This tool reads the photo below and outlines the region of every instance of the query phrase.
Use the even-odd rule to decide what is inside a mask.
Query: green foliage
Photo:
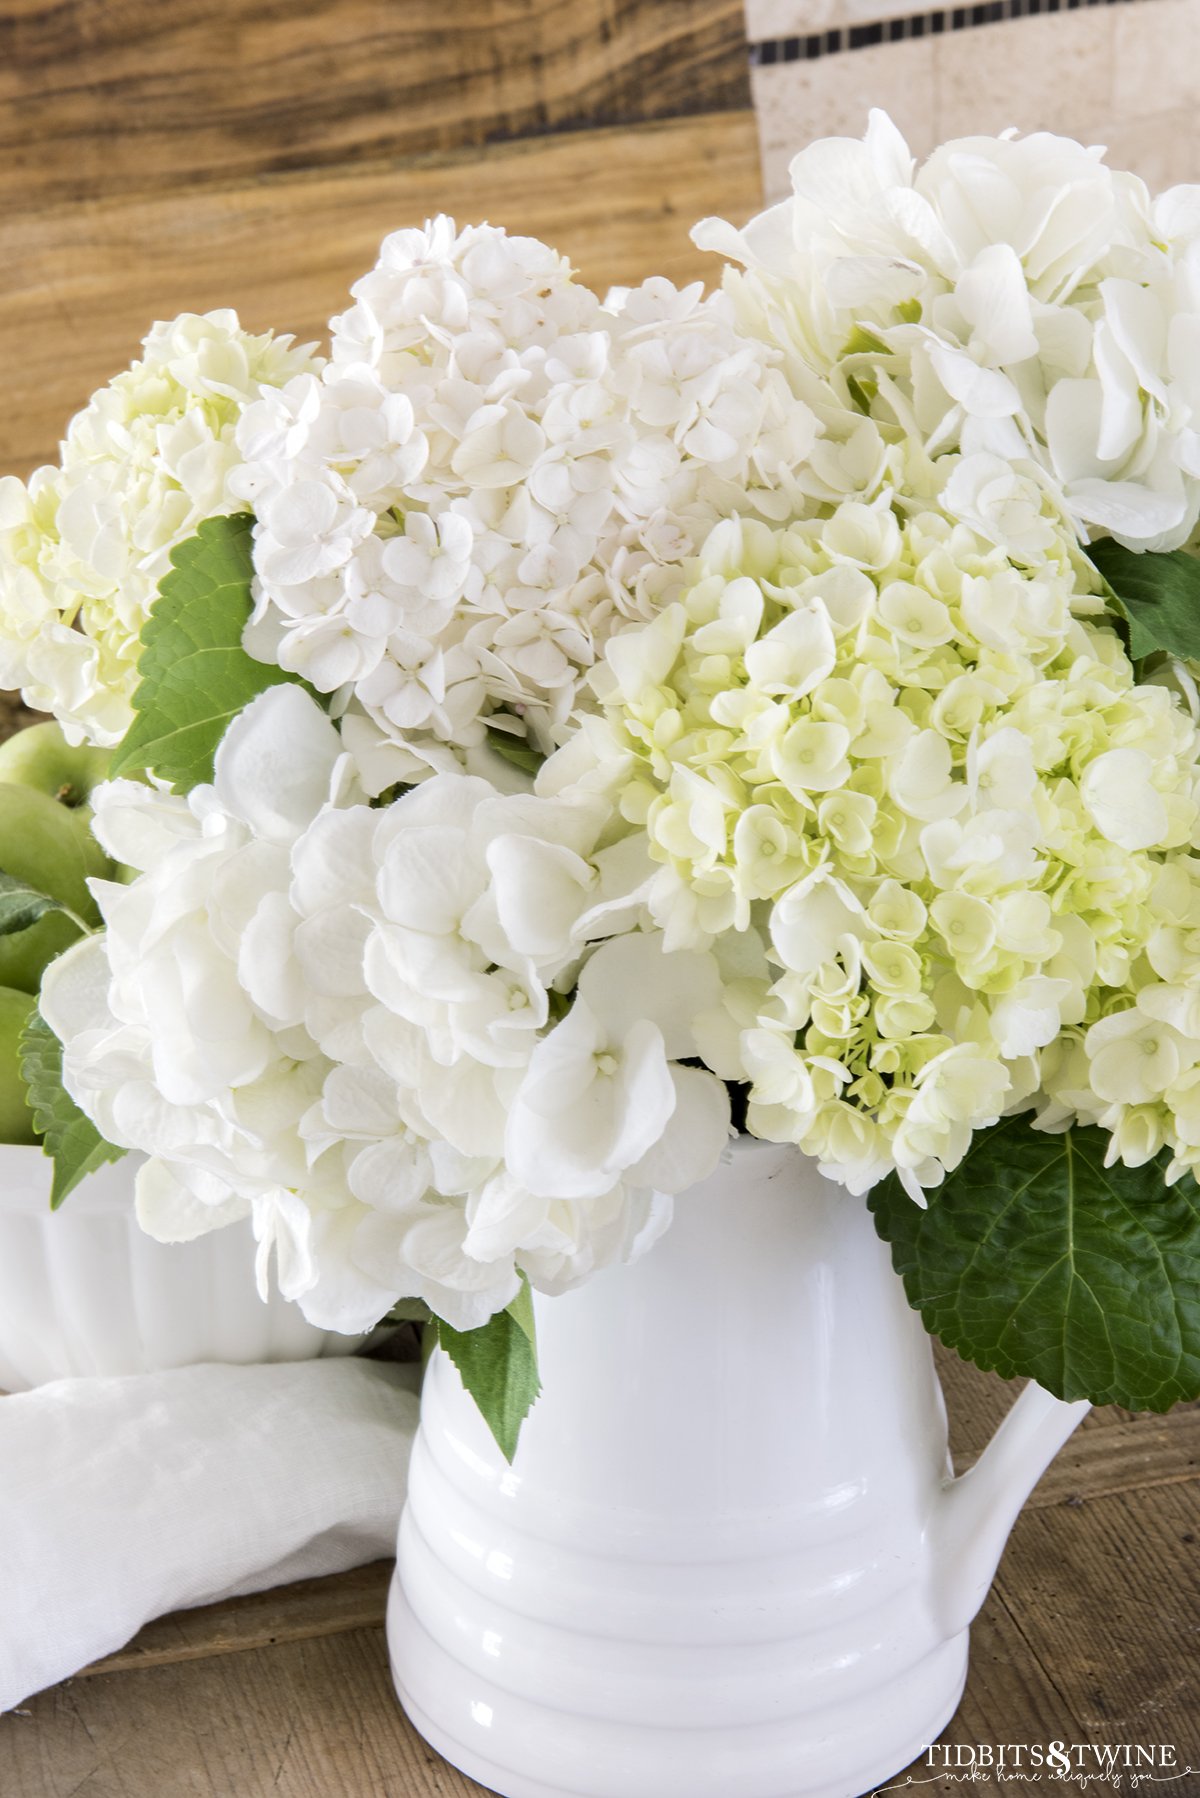
[[[108,1143],[70,1097],[62,1083],[62,1045],[36,1008],[20,1040],[21,1071],[29,1089],[29,1103],[34,1112],[34,1127],[43,1140],[43,1150],[54,1162],[51,1196],[51,1209],[57,1209],[85,1176],[107,1162],[120,1159],[126,1151]]]
[[[533,1309],[528,1283],[524,1283],[518,1296],[507,1309],[494,1315],[486,1324],[468,1332],[459,1332],[439,1319],[437,1339],[454,1364],[506,1459],[511,1463],[516,1451],[521,1426],[541,1390],[538,1372]]]
[[[876,333],[857,323],[851,330],[842,349],[840,359],[862,354],[889,356],[888,345]]]
[[[515,736],[494,726],[488,726],[486,735],[489,747],[502,758],[531,776],[536,776],[546,758],[523,738]]]
[[[63,903],[15,876],[0,871],[0,936],[5,936],[25,930],[45,915],[56,912],[75,917]]]
[[[531,1290],[527,1280],[523,1279],[521,1288],[517,1296],[507,1308],[507,1315],[512,1317],[536,1352],[536,1334]],[[535,1375],[536,1373],[536,1353],[535,1354]]]
[[[861,379],[853,374],[848,374],[846,378],[848,392],[856,408],[866,416],[870,416],[873,403],[878,393],[878,383],[870,379]]]
[[[109,772],[114,776],[145,768],[166,779],[178,794],[212,778],[214,753],[228,725],[257,694],[278,683],[296,678],[279,668],[256,661],[242,648],[242,635],[252,609],[251,517],[244,514],[205,520],[195,536],[176,547],[143,631],[139,685],[134,698],[135,719],[115,755]]]
[[[893,1262],[927,1327],[966,1358],[1006,1376],[1027,1375],[1060,1397],[1159,1411],[1200,1394],[1200,1194],[1190,1176],[1169,1189],[1164,1182],[1164,1157],[1137,1169],[1104,1166],[1108,1135],[1090,1126],[1056,1135],[1035,1131],[1027,1115],[1005,1120],[976,1137],[966,1157],[920,1209],[892,1175],[868,1198],[879,1235],[891,1245]]]
[[[394,1304],[381,1322],[385,1324],[399,1324],[407,1322],[422,1324],[428,1323],[433,1314],[426,1303],[418,1299],[400,1299]]]
[[[1138,661],[1163,650],[1182,659],[1200,659],[1200,559],[1181,550],[1169,552],[1133,552],[1109,538],[1089,546],[1087,553],[1109,588],[1109,607],[1127,626],[1131,659]]]

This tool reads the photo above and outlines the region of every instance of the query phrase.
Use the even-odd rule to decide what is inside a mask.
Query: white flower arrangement
[[[653,1244],[679,1195],[714,1168],[733,1127],[796,1145],[870,1206],[927,1321],[972,1357],[1074,1395],[1161,1406],[1200,1390],[1200,1202],[1200,735],[1193,663],[1199,656],[1200,188],[1158,197],[1077,145],[1043,135],[947,144],[918,171],[890,121],[875,115],[864,143],[818,143],[795,161],[795,196],[738,233],[708,221],[697,237],[743,262],[713,297],[658,281],[602,304],[546,245],[444,220],[392,236],[334,327],[328,362],[280,346],[241,351],[243,376],[171,416],[204,444],[194,496],[140,523],[144,437],[157,482],[183,466],[146,423],[105,440],[114,533],[146,548],[116,667],[92,657],[85,700],[63,681],[37,689],[71,725],[122,715],[135,665],[134,719],[96,801],[96,835],[134,877],[94,886],[107,929],[64,954],[44,980],[44,1015],[63,1045],[62,1156],[138,1147],[142,1223],[169,1239],[252,1215],[261,1264],[324,1327],[364,1329],[400,1300],[427,1304],[453,1354],[467,1335],[501,1353],[528,1283],[553,1294]],[[0,561],[7,655],[25,656],[63,530],[10,483]],[[210,662],[192,673],[198,618]]]

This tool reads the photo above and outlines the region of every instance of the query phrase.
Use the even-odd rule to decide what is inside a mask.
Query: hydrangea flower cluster
[[[842,504],[828,519],[781,528],[730,520],[712,532],[686,596],[612,642],[592,680],[604,709],[543,771],[546,790],[604,790],[647,841],[658,868],[646,900],[669,948],[701,951],[726,934],[761,926],[776,973],[767,999],[743,1028],[736,1058],[750,1083],[749,1129],[799,1146],[858,1192],[896,1166],[915,1196],[959,1162],[974,1132],[1046,1087],[1053,1100],[1069,1078],[1112,1103],[1090,1105],[1123,1140],[1164,1141],[1176,1100],[1192,1113],[1195,1055],[1187,1058],[1186,1094],[1170,1084],[1184,1065],[1171,1023],[1200,1017],[1200,967],[1188,929],[1199,903],[1197,727],[1164,686],[1139,684],[1115,634],[1071,615],[1078,589],[1068,545],[1035,570],[1018,567],[966,526],[929,512],[901,519],[887,502]],[[1159,1124],[1128,1120],[1125,1100],[1155,1100]],[[1040,1057],[1067,1030],[1083,1064],[1059,1048],[1052,1069]],[[1181,1158],[1194,1162],[1190,1123],[1177,1128]]]
[[[323,1328],[366,1330],[400,1297],[420,1297],[457,1328],[472,1329],[515,1298],[523,1275],[550,1292],[647,1245],[670,1221],[671,1197],[714,1167],[728,1135],[728,1094],[716,1076],[692,1065],[698,1029],[719,1032],[725,997],[719,961],[709,952],[668,953],[638,903],[648,870],[640,845],[601,846],[608,810],[600,801],[503,796],[472,776],[437,776],[387,808],[366,805],[335,728],[299,686],[272,688],[235,719],[218,752],[214,783],[181,798],[124,780],[96,792],[96,833],[115,856],[142,872],[128,885],[96,883],[107,930],[53,964],[43,987],[43,1012],[65,1044],[64,1082],[111,1142],[151,1156],[138,1175],[139,1216],[152,1235],[177,1240],[251,1214],[264,1282],[273,1249],[280,1286]]]
[[[524,1280],[553,1293],[649,1246],[674,1198],[714,1167],[730,1131],[731,1086],[757,1136],[796,1144],[855,1193],[892,1172],[919,1204],[946,1269],[974,1133],[1012,1117],[1015,1156],[1044,1160],[1027,1214],[1052,1201],[1072,1238],[1075,1174],[1046,1166],[1046,1133],[1093,1123],[1108,1135],[1109,1161],[1200,1172],[1200,188],[1151,198],[1134,178],[1050,136],[963,140],[916,167],[894,126],[876,114],[864,141],[815,144],[795,161],[795,195],[739,233],[709,221],[699,241],[745,265],[715,296],[657,280],[603,303],[543,244],[441,219],[389,238],[334,326],[326,364],[282,340],[245,338],[226,314],[157,328],[144,360],[73,425],[61,470],[0,486],[0,679],[17,672],[77,732],[113,739],[128,717],[138,635],[170,549],[203,519],[247,506],[255,516],[206,530],[188,605],[221,593],[223,655],[245,694],[284,670],[235,720],[210,760],[228,711],[172,661],[169,681],[150,663],[128,762],[198,786],[111,783],[96,795],[97,835],[133,880],[100,886],[106,934],[72,948],[45,980],[44,1013],[64,1043],[64,1083],[110,1143],[144,1150],[138,1206],[155,1234],[185,1236],[247,1214],[284,1291],[318,1324],[350,1331],[372,1325],[400,1297],[471,1330],[514,1302]],[[1099,1169],[1106,1144],[1089,1136],[1092,1231],[1118,1244],[1121,1182]],[[1102,1378],[1107,1336],[1092,1359],[1109,1397],[1173,1392],[1177,1373]],[[1008,1218],[1033,1292],[1054,1232]],[[1169,1351],[1174,1274],[1143,1309]],[[1003,1294],[975,1338],[993,1366]],[[1067,1339],[1054,1296],[1032,1334]],[[973,1318],[987,1270],[959,1274]],[[894,1181],[872,1199],[913,1219]]]
[[[789,370],[825,376],[889,436],[915,436],[931,461],[927,498],[944,492],[946,508],[1024,560],[1049,548],[1052,534],[1040,516],[1048,504],[1084,540],[1110,534],[1135,549],[1171,549],[1190,540],[1200,511],[1200,189],[1180,187],[1152,199],[1140,179],[1104,166],[1101,152],[1043,133],[950,141],[917,168],[899,131],[877,111],[863,141],[828,138],[803,149],[791,166],[794,194],[738,233],[716,220],[697,227],[697,242],[733,256],[747,271],[727,277],[745,329],[784,349]]]
[[[255,508],[259,614],[249,640],[257,653],[303,675],[322,693],[345,688],[352,699],[345,733],[375,789],[460,764],[484,743],[487,722],[546,751],[565,729],[580,679],[613,629],[649,613],[679,582],[681,565],[720,515],[760,507],[778,518],[797,508],[797,478],[818,431],[814,414],[794,397],[769,348],[735,330],[730,301],[654,278],[610,308],[574,279],[566,260],[538,241],[440,218],[422,230],[399,231],[385,241],[377,267],[354,286],[352,307],[332,324],[332,358],[321,374],[303,374],[249,408],[238,431],[245,464],[236,486]]]
[[[317,366],[308,347],[297,347],[290,336],[244,332],[235,313],[224,309],[201,316],[188,314],[154,327],[144,341],[143,356],[98,393],[70,423],[58,466],[39,467],[26,485],[12,476],[0,478],[0,687],[20,688],[28,705],[55,714],[73,741],[117,744],[131,723],[141,632],[173,549],[209,517],[241,509],[229,482],[240,461],[235,432],[242,410],[267,386],[277,386]]]

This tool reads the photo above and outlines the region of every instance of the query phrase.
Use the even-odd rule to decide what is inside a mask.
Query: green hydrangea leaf
[[[401,1299],[396,1302],[381,1321],[382,1324],[398,1324],[408,1322],[422,1324],[428,1323],[433,1315],[429,1307],[424,1301],[417,1299]]]
[[[486,736],[489,747],[502,758],[529,775],[536,777],[546,758],[525,739],[493,726],[487,726]]]
[[[439,1319],[437,1339],[454,1364],[507,1461],[513,1462],[521,1427],[540,1391],[533,1313],[528,1284],[523,1284],[521,1291],[508,1309],[495,1314],[486,1324],[468,1332],[459,1332]]]
[[[1097,1128],[1077,1128],[1060,1135],[1036,1131],[1025,1114],[977,1134],[966,1157],[920,1209],[891,1175],[868,1196],[878,1233],[891,1246],[893,1263],[928,1328],[967,1359],[1007,1376],[1028,1375],[1057,1396],[1156,1411],[1200,1395],[1200,1193],[1189,1175],[1171,1188],[1164,1183],[1165,1157],[1139,1168],[1103,1166],[1109,1136]]]
[[[531,1290],[527,1279],[523,1278],[521,1288],[517,1296],[507,1308],[507,1313],[518,1325],[536,1351],[536,1332]]]
[[[1110,538],[1091,544],[1086,552],[1109,588],[1109,606],[1128,626],[1130,656],[1136,661],[1163,650],[1180,658],[1200,660],[1200,558],[1180,550],[1168,552],[1133,552]]]
[[[62,1044],[36,1008],[21,1036],[19,1049],[22,1073],[29,1090],[29,1103],[34,1113],[34,1128],[43,1139],[43,1150],[54,1162],[50,1207],[56,1210],[84,1177],[106,1163],[120,1159],[126,1151],[107,1142],[66,1091],[62,1081]]]
[[[145,768],[171,783],[174,792],[183,793],[212,778],[214,753],[229,723],[259,692],[295,677],[276,667],[256,661],[242,648],[242,635],[252,609],[252,517],[242,514],[207,519],[192,538],[177,546],[142,634],[139,685],[134,697],[135,720],[115,753],[109,772],[113,776]]]
[[[74,919],[75,915],[60,901],[34,887],[24,880],[0,871],[0,937],[25,930],[49,913],[60,912]],[[76,917],[76,923],[83,924]]]

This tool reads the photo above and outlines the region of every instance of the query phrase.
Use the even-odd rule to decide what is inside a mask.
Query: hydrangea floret
[[[0,687],[20,690],[30,707],[55,714],[73,742],[119,743],[131,721],[142,629],[175,546],[192,536],[202,520],[238,509],[230,478],[242,463],[235,436],[241,413],[267,387],[278,386],[320,365],[288,335],[246,333],[232,310],[222,310],[157,324],[145,338],[142,357],[94,396],[69,425],[58,465],[40,467],[25,484],[13,476],[0,478]]]
[[[1153,198],[1137,176],[1105,166],[1103,152],[1045,133],[967,138],[944,144],[919,166],[888,116],[874,111],[864,140],[825,139],[801,151],[791,164],[792,194],[739,232],[713,219],[696,228],[696,240],[745,266],[726,275],[744,329],[781,347],[788,370],[827,377],[889,437],[915,432],[936,465],[948,508],[1024,559],[1049,547],[1052,536],[1040,518],[1046,500],[1084,541],[1108,534],[1137,549],[1169,550],[1189,541],[1200,515],[1200,214],[1196,187],[1178,187]]]
[[[177,1241],[249,1214],[259,1243],[261,1280],[274,1250],[280,1288],[324,1328],[369,1329],[399,1298],[421,1298],[457,1329],[476,1328],[515,1298],[523,1276],[552,1292],[651,1242],[670,1221],[671,1197],[714,1167],[728,1135],[729,1098],[717,1077],[693,1066],[696,1028],[724,1007],[719,960],[708,951],[669,953],[658,930],[639,929],[645,857],[601,842],[608,813],[603,802],[500,794],[479,778],[440,775],[386,808],[368,806],[336,729],[300,687],[284,684],[258,697],[231,726],[217,754],[214,781],[180,797],[121,779],[96,790],[96,834],[138,877],[95,887],[107,929],[52,965],[43,984],[42,1011],[65,1044],[64,1080],[112,1144],[148,1153],[137,1179],[139,1217],[153,1235]]]
[[[322,691],[350,694],[345,732],[375,788],[461,765],[486,742],[486,725],[546,752],[565,731],[582,676],[613,630],[649,614],[679,583],[682,563],[726,511],[757,508],[778,518],[796,506],[796,481],[817,433],[817,419],[792,393],[771,349],[736,330],[729,299],[653,278],[606,306],[577,280],[565,259],[539,241],[439,218],[422,230],[401,230],[385,240],[377,266],[354,286],[352,307],[332,322],[332,357],[322,372],[301,375],[249,408],[238,430],[244,464],[235,485],[255,508],[258,613],[248,642]]]
[[[542,772],[546,791],[603,791],[646,839],[657,870],[646,902],[670,949],[705,950],[728,933],[761,928],[775,975],[766,1002],[743,1030],[735,1059],[750,1084],[748,1128],[816,1155],[823,1171],[861,1193],[895,1167],[916,1198],[962,1159],[974,1132],[1031,1101],[1078,1110],[1114,1132],[1114,1153],[1144,1156],[1170,1143],[1179,1169],[1197,1162],[1192,1109],[1200,1038],[1187,1045],[1170,1020],[1200,1016],[1200,970],[1187,929],[1200,901],[1198,737],[1191,717],[1162,685],[1139,683],[1113,628],[1072,615],[1080,590],[1071,546],[1022,568],[968,527],[927,511],[906,517],[886,501],[842,504],[828,519],[779,528],[732,520],[713,530],[684,597],[612,643],[592,682],[604,710]]]

